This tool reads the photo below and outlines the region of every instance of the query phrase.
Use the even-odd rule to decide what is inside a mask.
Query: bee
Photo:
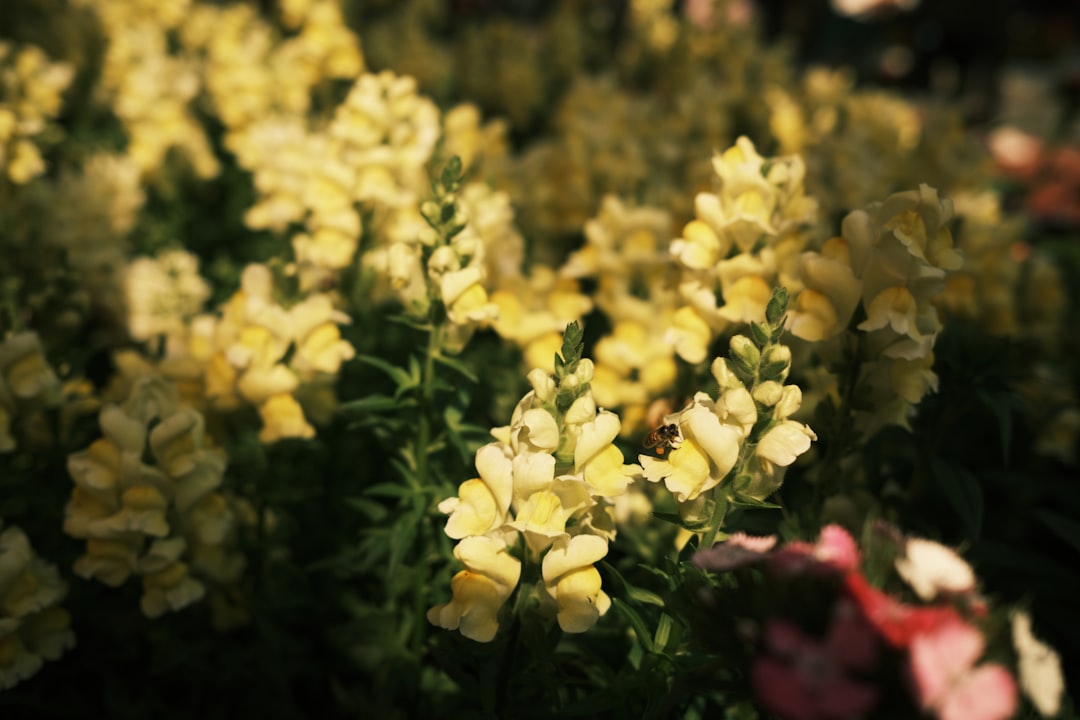
[[[667,448],[673,447],[679,441],[680,433],[678,425],[673,423],[658,426],[645,437],[643,443],[646,448],[655,448],[658,455],[662,455],[666,453]]]

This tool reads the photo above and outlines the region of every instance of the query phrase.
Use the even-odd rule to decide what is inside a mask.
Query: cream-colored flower
[[[491,443],[480,448],[476,454],[476,466],[480,477],[466,481],[459,486],[458,495],[439,503],[439,511],[450,514],[445,531],[450,538],[459,539],[472,535],[483,535],[498,528],[506,521],[513,493],[513,464],[497,443]]]
[[[1018,668],[1021,688],[1041,715],[1048,717],[1057,716],[1060,711],[1061,701],[1065,688],[1060,658],[1054,650],[1034,636],[1031,629],[1031,617],[1026,613],[1019,610],[1011,614],[1011,625],[1013,644],[1019,657]]]
[[[601,577],[593,565],[607,555],[608,545],[603,538],[592,535],[579,535],[558,540],[545,556],[541,567],[546,591],[555,599],[558,608],[557,620],[563,632],[578,633],[588,631],[611,606],[611,600],[601,588]]]
[[[934,600],[940,593],[967,593],[973,591],[975,586],[975,575],[970,565],[951,549],[934,541],[918,538],[909,538],[904,545],[903,555],[897,558],[895,562],[896,570],[921,599],[928,601]]]
[[[453,598],[449,603],[435,606],[428,611],[427,618],[431,623],[450,630],[460,629],[462,635],[478,642],[491,642],[498,629],[498,612],[517,585],[521,570],[521,562],[510,555],[504,541],[486,536],[473,536],[462,539],[455,549],[455,557],[465,565],[465,569],[456,574],[451,582]]]

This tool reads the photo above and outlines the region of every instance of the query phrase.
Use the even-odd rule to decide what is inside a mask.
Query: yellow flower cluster
[[[73,537],[86,540],[86,553],[75,562],[75,574],[116,588],[134,574],[142,580],[141,610],[150,618],[175,611],[204,598],[207,583],[219,588],[235,584],[244,570],[244,559],[236,549],[237,517],[226,498],[216,491],[222,481],[226,460],[223,452],[214,448],[205,434],[202,414],[181,405],[175,387],[159,377],[149,376],[136,381],[125,405],[106,404],[99,417],[103,437],[68,458],[68,468],[75,485],[65,511],[64,532]]]
[[[274,277],[267,265],[253,264],[243,270],[240,289],[217,313],[194,316],[184,331],[171,337],[159,372],[182,382],[201,384],[200,398],[204,398],[212,409],[229,412],[247,402],[257,408],[263,423],[259,438],[266,444],[285,438],[311,438],[315,433],[308,416],[319,422],[327,420],[335,405],[332,386],[342,363],[355,355],[353,347],[341,337],[339,325],[349,322],[349,317],[336,310],[328,294],[311,294],[288,309],[274,301]]]
[[[186,49],[193,54],[203,56],[203,81],[215,112],[227,128],[226,144],[230,146],[252,125],[273,117],[304,117],[310,109],[312,89],[326,80],[353,78],[363,71],[364,63],[357,38],[345,25],[339,0],[281,0],[280,5],[282,23],[292,34],[286,38],[260,15],[255,4],[236,4],[223,7],[207,4],[196,4],[181,28],[181,39]]]
[[[150,0],[82,0],[98,17],[107,41],[100,91],[128,132],[128,155],[144,175],[155,174],[163,166],[168,152],[175,148],[188,160],[197,176],[207,179],[218,174],[219,165],[202,126],[195,116],[192,105],[200,92],[201,84],[198,65],[195,58],[170,53],[170,34],[179,29],[190,11],[192,0],[168,0],[161,2]]]
[[[30,45],[18,47],[7,41],[0,41],[0,175],[17,185],[25,184],[45,171],[45,164],[36,144],[51,127],[50,122],[60,113],[63,93],[74,77],[74,68],[68,64],[51,62],[40,48]]]
[[[462,483],[456,496],[443,501],[438,508],[450,516],[446,526],[447,536],[460,541],[454,554],[466,567],[452,579],[453,600],[428,610],[428,620],[441,627],[460,630],[467,637],[480,642],[492,641],[497,631],[499,611],[519,583],[522,562],[510,552],[523,541],[526,562],[541,564],[540,600],[551,612],[564,632],[586,632],[611,606],[594,563],[606,555],[608,542],[615,536],[613,499],[625,493],[641,467],[624,464],[622,453],[613,443],[621,427],[616,414],[597,408],[588,386],[594,370],[591,360],[581,360],[573,371],[562,373],[558,384],[547,372],[535,368],[528,377],[533,389],[519,401],[509,426],[492,429],[497,441],[484,446],[475,454],[478,477]]]
[[[70,628],[70,615],[58,605],[68,591],[55,566],[44,561],[35,554],[24,532],[15,526],[3,529],[0,521],[0,626],[0,690],[6,690],[35,674],[46,660],[56,660],[67,650],[74,646],[75,638]]]
[[[729,480],[725,487],[733,498],[763,500],[782,484],[783,470],[809,449],[816,435],[808,425],[790,419],[801,407],[802,393],[798,386],[784,384],[790,368],[791,352],[785,345],[771,345],[763,353],[745,336],[737,335],[732,338],[730,359],[716,358],[710,369],[719,386],[719,395],[714,399],[699,391],[686,408],[665,418],[663,423],[677,427],[678,433],[672,449],[664,460],[645,455],[639,456],[645,478],[652,482],[662,481],[675,498],[682,518],[689,521],[702,521],[708,518],[707,493]],[[748,384],[733,370],[733,365],[752,380]]]
[[[198,257],[182,250],[169,250],[154,258],[143,257],[133,260],[128,266],[124,280],[129,333],[133,339],[140,341],[152,340],[160,336],[182,333],[189,320],[201,311],[203,304],[210,295],[210,287],[198,273]]]
[[[527,368],[554,372],[553,357],[561,345],[563,329],[571,322],[578,321],[593,308],[593,300],[580,291],[579,283],[573,278],[561,277],[547,265],[538,264],[533,266],[527,275],[511,277],[489,297],[498,310],[493,327],[500,337],[510,341],[522,349]]]
[[[31,332],[21,332],[7,337],[0,345],[0,453],[10,452],[16,448],[15,438],[11,434],[13,420],[28,416],[45,408],[59,404],[61,397],[59,380],[47,361],[38,334]]]
[[[906,427],[909,414],[926,393],[937,389],[937,376],[932,372],[933,346],[942,325],[938,310],[932,301],[944,290],[947,274],[962,267],[963,260],[953,247],[950,225],[954,215],[952,202],[939,199],[937,191],[924,184],[917,190],[892,194],[884,201],[847,214],[842,224],[842,236],[828,241],[820,252],[807,252],[802,259],[803,290],[796,299],[788,325],[793,336],[812,341],[826,340],[845,330],[856,309],[860,306],[867,317],[855,328],[863,334],[862,397],[875,408],[860,426],[868,436],[884,425],[894,424]]]
[[[799,257],[810,239],[809,230],[817,219],[817,203],[803,193],[804,167],[798,156],[766,159],[759,155],[750,140],[741,136],[735,145],[712,160],[719,187],[716,193],[699,193],[695,198],[696,218],[683,227],[682,236],[671,243],[671,254],[680,267],[679,293],[684,305],[676,312],[670,337],[679,355],[692,364],[704,361],[710,340],[731,325],[763,320],[773,286],[796,287]]]
[[[675,383],[677,372],[674,347],[664,339],[678,305],[673,268],[668,253],[671,222],[668,212],[652,207],[629,207],[611,194],[604,198],[599,216],[585,223],[586,246],[571,255],[560,271],[565,276],[597,279],[596,304],[612,322],[612,331],[600,339],[595,347],[596,368],[591,387],[599,405],[620,410],[623,420],[623,433],[629,435],[643,430],[647,424],[647,409],[652,402],[671,390]]]

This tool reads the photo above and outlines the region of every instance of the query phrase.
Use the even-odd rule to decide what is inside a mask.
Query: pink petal
[[[818,560],[844,572],[857,570],[860,562],[860,555],[856,543],[849,533],[841,525],[831,524],[823,528],[814,551],[814,555]]]
[[[914,682],[918,703],[925,708],[939,706],[951,694],[954,683],[967,675],[984,649],[984,639],[977,629],[959,620],[954,620],[944,624],[932,632],[916,634],[910,644],[909,664]]]
[[[1015,680],[1005,668],[997,664],[986,663],[967,675],[951,689],[939,707],[939,720],[1005,720],[1015,713],[1017,706],[1017,692]]]

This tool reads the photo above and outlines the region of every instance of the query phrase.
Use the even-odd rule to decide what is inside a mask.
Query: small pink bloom
[[[776,619],[769,622],[765,632],[766,653],[756,659],[751,669],[751,680],[757,700],[765,708],[788,720],[825,720],[863,716],[877,703],[877,689],[849,675],[850,671],[867,671],[876,663],[877,646],[873,633],[850,602],[842,601],[837,604],[826,638],[822,641],[808,637],[796,626],[785,620]]]
[[[813,545],[803,542],[790,542],[770,557],[771,568],[780,573],[793,574],[809,571],[821,571],[847,573],[858,569],[861,559],[856,543],[849,533],[839,525],[831,524],[822,529],[817,543]]]
[[[932,631],[916,634],[910,644],[909,665],[917,701],[923,709],[935,712],[941,720],[1003,720],[1013,715],[1017,704],[1016,682],[1004,667],[995,663],[975,664],[983,652],[985,644],[982,634],[974,627],[957,618],[940,625]]]

